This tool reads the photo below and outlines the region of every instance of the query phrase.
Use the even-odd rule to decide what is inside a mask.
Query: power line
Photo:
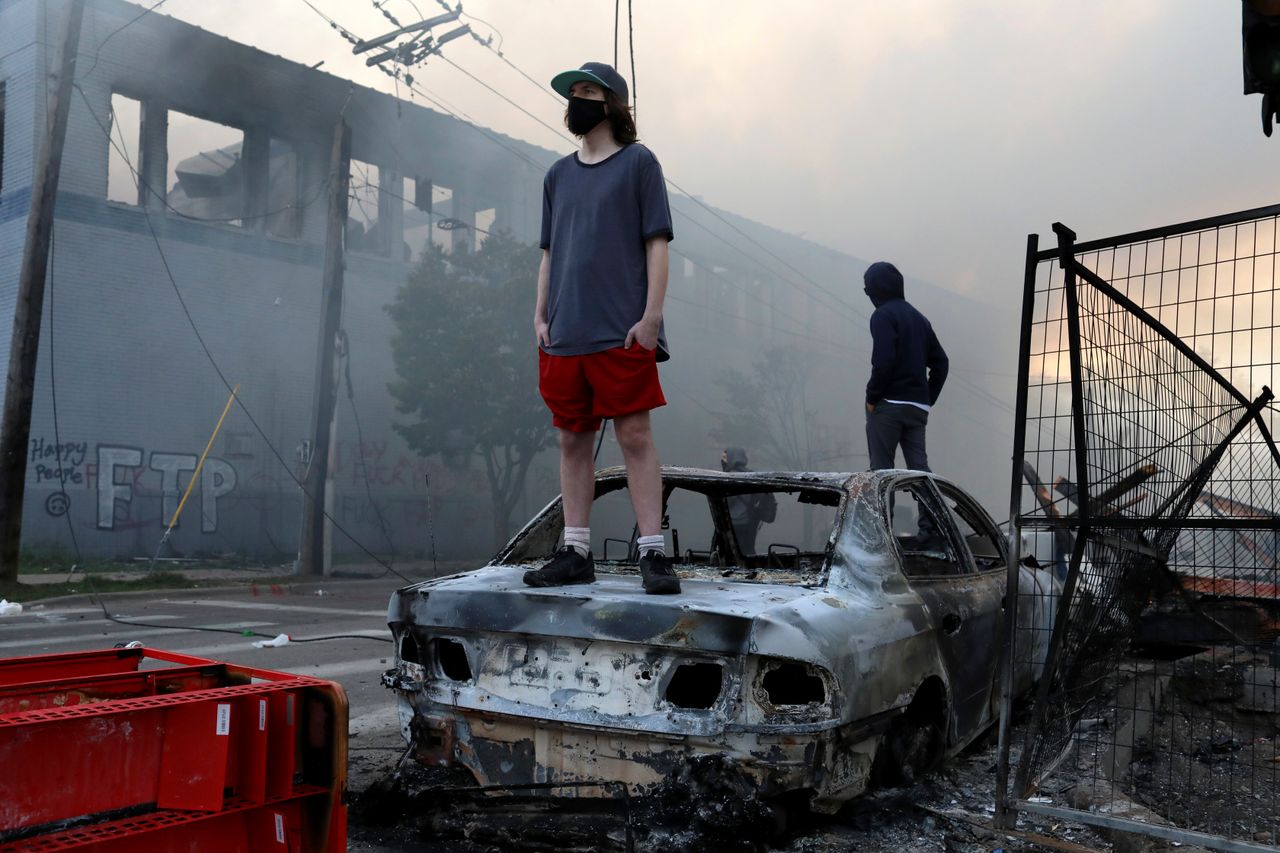
[[[832,300],[832,307],[849,311],[857,318],[866,320],[866,316],[860,314],[836,295],[794,268],[744,232],[726,220],[714,210],[693,196],[672,180],[664,176],[667,183],[696,204],[709,212],[722,222],[735,230],[753,244],[798,273]],[[547,123],[492,86],[447,57],[442,57],[445,61],[498,97],[558,136],[568,142],[573,143],[572,139]],[[734,251],[753,261],[772,275],[778,274],[757,258],[753,257],[683,211],[675,210],[677,214],[682,216],[728,246]],[[799,287],[799,283],[784,276],[779,276],[785,281]]]
[[[665,181],[684,196],[740,235],[750,243],[799,276],[832,300],[832,306],[848,312],[858,319],[867,320],[867,315],[861,313],[838,295],[826,288],[770,250],[670,178],[664,175]],[[574,144],[573,140],[495,88],[449,58],[441,56],[451,65],[495,95],[567,142]],[[747,257],[774,276],[778,274],[757,258],[752,257],[684,212],[675,211],[722,241],[736,252]],[[546,90],[504,56],[505,61],[541,90]],[[789,283],[799,285],[796,281],[790,279]],[[634,82],[633,78],[633,105],[634,101]],[[779,277],[788,280],[784,275]]]
[[[441,54],[441,59],[495,95],[562,139],[573,144],[574,140],[543,120],[472,73],[458,64],[448,57]]]
[[[700,200],[675,181],[664,175],[666,182],[691,201],[744,238],[751,244],[781,264],[830,300],[829,306],[846,312],[854,318],[866,321],[869,317],[829,289],[784,259],[727,219],[715,209]],[[454,67],[506,102],[565,140],[573,142],[557,130],[449,58],[442,57]],[[684,211],[674,211],[699,227],[737,252],[760,266],[772,275],[779,275],[759,259],[752,256],[730,242]],[[1013,412],[1012,407],[965,377],[956,375],[954,380],[967,387],[992,404],[1006,411]],[[800,283],[786,276],[779,276],[783,281],[798,287]],[[526,79],[535,82],[528,75],[521,72]]]
[[[71,516],[70,497],[66,490],[65,467],[62,461],[62,443],[60,437],[59,414],[56,382],[54,321],[55,299],[55,264],[56,246],[54,238],[56,231],[56,226],[51,229],[49,253],[50,257],[47,283],[48,289],[48,333],[50,388],[52,419],[54,432],[56,460],[61,493],[67,502],[66,511],[63,513],[76,556],[76,563],[84,562]]]
[[[799,337],[808,341],[817,341],[837,350],[857,355],[870,355],[867,350],[854,348],[843,343],[802,331],[794,331],[751,319],[745,316],[714,308],[668,293],[668,298],[681,303],[705,310],[712,314],[738,320],[768,330]],[[690,256],[672,248],[670,252],[677,257],[687,261],[696,267],[724,282],[735,290],[760,303],[774,314],[803,327],[808,324],[799,318],[784,311],[762,297],[752,289],[743,287],[717,270],[702,263]],[[433,210],[429,213],[443,222],[458,223],[467,229],[490,237],[493,232],[475,225],[464,223]],[[407,197],[385,187],[378,187],[379,191],[406,204],[413,203]],[[375,186],[366,180],[365,184],[352,184],[353,189],[358,188],[367,189]]]
[[[629,43],[629,50],[631,69],[631,105],[633,117],[638,113],[637,106],[638,101],[636,72],[635,67],[634,42],[634,35],[632,15],[632,0],[627,0],[628,25]]]
[[[233,386],[222,370],[207,344],[187,305],[172,270],[146,205],[142,206],[140,210],[157,251],[163,268],[181,309],[201,349],[220,380],[229,391]],[[236,402],[272,454],[306,497],[312,497],[254,416],[240,395],[235,395]],[[321,510],[324,517],[365,554],[387,570],[409,583],[415,582],[396,570],[388,563],[377,556],[326,511]],[[90,115],[110,144],[115,147],[110,131],[98,117],[83,90],[76,85]],[[140,187],[146,183],[125,152],[117,149]],[[335,175],[331,172],[327,181],[335,180]],[[345,114],[345,102],[341,113]]]
[[[869,316],[767,247],[675,181],[664,175],[664,179],[670,186],[778,263],[830,300],[829,306],[845,312],[854,318],[866,321]],[[778,273],[758,258],[752,256],[683,211],[675,211],[771,274],[777,276],[787,283],[800,287],[800,282]],[[446,57],[441,56],[452,65],[502,99],[567,141],[571,140],[494,88]],[[964,377],[956,375],[954,380],[969,388],[997,407],[1012,412],[1012,407]],[[541,168],[528,157],[504,144],[493,134],[471,121],[465,121],[468,125],[534,168]],[[350,40],[356,38],[317,8],[316,12],[327,19],[334,28],[339,29]],[[458,115],[442,105],[435,98],[427,97],[456,119]],[[528,75],[522,72],[522,76],[542,90],[541,86]],[[419,91],[415,83],[406,82],[411,90]],[[452,11],[444,0],[436,0],[446,9]],[[315,9],[309,0],[303,0],[310,8]],[[508,65],[516,66],[508,60]]]
[[[763,252],[830,300],[829,306],[845,312],[854,318],[865,321],[869,319],[866,314],[761,243],[675,181],[663,175],[670,186]],[[442,54],[445,61],[521,112],[566,141],[572,143],[571,139],[480,78]],[[685,212],[674,211],[732,249],[760,266],[772,275],[779,274],[758,258],[752,256]],[[1012,407],[964,376],[956,375],[954,379],[997,407],[1012,412]],[[628,0],[628,23],[632,70],[632,103],[635,104],[635,79],[633,25],[630,0]],[[499,53],[505,62],[540,91],[547,92],[545,88],[506,57]],[[615,1],[615,68],[617,62],[616,41],[620,0]],[[784,281],[797,287],[800,283],[786,276],[778,276]],[[447,11],[454,11],[445,0],[436,0]],[[475,36],[476,40],[493,50],[483,39]]]
[[[666,182],[683,195],[779,263],[828,296],[839,306],[847,310],[859,319],[867,320],[867,315],[863,314],[840,297],[770,250],[671,178],[664,175]],[[497,96],[569,143],[573,145],[575,141],[530,112],[489,84],[448,58],[442,57],[456,68]],[[547,92],[546,88],[504,56],[504,61],[540,91]],[[634,55],[632,55],[632,102],[635,103],[635,80]],[[633,33],[631,17],[631,0],[628,0],[629,31]],[[453,11],[444,0],[437,0],[444,9]],[[741,249],[728,244],[737,252],[742,253]],[[767,270],[767,265],[753,259]],[[615,68],[617,63],[616,46],[615,48]],[[697,222],[683,213],[691,221]],[[615,23],[615,35],[618,30]]]
[[[95,51],[92,64],[87,71],[80,75],[81,79],[87,79],[96,68],[99,63],[101,52],[107,43],[119,33],[131,26],[169,1],[167,0],[159,0],[111,32],[99,42]]]
[[[844,309],[865,320],[866,316],[860,314],[836,295],[791,266],[707,205],[669,178],[664,177],[666,182],[683,195],[741,235],[750,242],[799,274],[831,299],[833,307]],[[573,140],[452,60],[442,54],[441,58],[473,80],[550,131],[571,144]],[[723,242],[733,250],[759,265],[773,276],[778,274],[757,258],[751,256],[685,212],[676,210],[677,213]],[[468,120],[467,124],[534,168],[543,168],[523,154],[505,145],[489,131]],[[421,89],[416,82],[406,82],[407,87],[426,97],[454,118],[462,120],[457,113],[440,103],[438,99]],[[319,10],[308,0],[302,1],[330,23],[332,27],[342,32],[349,41],[359,41],[356,36]],[[536,86],[536,82],[508,60],[509,64]],[[443,0],[438,0],[446,10],[453,11]],[[785,281],[794,285],[799,283],[780,276]]]
[[[457,11],[463,16],[476,21],[488,27],[493,33],[497,35],[499,42],[499,48],[496,52],[501,56],[501,48],[505,39],[500,30],[495,26],[484,19],[462,9],[460,2]],[[448,12],[454,11],[445,0],[437,0],[440,6]],[[473,38],[488,47],[490,40],[483,40],[473,33],[472,34]],[[413,6],[417,11],[417,5]],[[412,4],[411,0],[406,0]]]

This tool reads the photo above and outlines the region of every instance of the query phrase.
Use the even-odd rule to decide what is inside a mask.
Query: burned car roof
[[[488,566],[448,577],[425,581],[401,590],[391,602],[389,620],[425,626],[483,626],[485,630],[619,641],[737,654],[777,645],[793,658],[820,661],[838,652],[832,643],[848,645],[848,637],[814,629],[832,618],[842,622],[848,609],[863,611],[861,621],[868,630],[886,636],[919,629],[897,613],[888,613],[885,597],[909,592],[898,569],[892,540],[884,526],[880,483],[906,475],[929,476],[920,472],[890,471],[827,473],[765,472],[724,472],[692,468],[663,467],[664,485],[757,485],[782,491],[821,489],[842,497],[829,534],[823,567],[798,583],[781,582],[777,572],[762,571],[747,584],[715,571],[700,576],[677,561],[684,591],[671,598],[644,595],[637,575],[600,566],[594,583],[553,588],[525,587],[521,576],[531,563],[508,560],[523,537],[547,514],[558,510],[558,499],[541,512]],[[625,483],[626,470],[620,467],[598,471],[596,486]]]
[[[823,486],[843,489],[854,479],[876,480],[893,471],[842,472],[736,471],[727,472],[682,466],[663,466],[661,470],[664,480],[688,481],[727,482],[757,481],[772,484],[791,484],[797,487]],[[597,481],[612,480],[627,475],[623,466],[614,466],[597,471]]]

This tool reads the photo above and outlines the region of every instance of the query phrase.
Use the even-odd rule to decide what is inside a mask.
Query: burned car
[[[941,477],[907,470],[848,474],[736,473],[665,467],[663,529],[684,589],[678,596],[644,595],[637,567],[636,533],[622,468],[598,473],[591,521],[597,580],[589,584],[537,589],[524,586],[521,575],[553,555],[564,525],[559,500],[548,505],[484,568],[402,588],[390,599],[389,620],[396,642],[395,666],[383,678],[397,693],[402,728],[419,762],[464,769],[484,786],[545,786],[567,797],[596,781],[644,794],[694,754],[723,755],[752,779],[761,794],[803,796],[815,811],[832,811],[876,780],[903,781],[968,745],[996,720],[1008,546],[998,528],[975,500]],[[1022,619],[1014,683],[1020,692],[1032,684],[1053,613],[1041,611]],[[1045,608],[1054,580],[1048,571],[1024,566],[1020,579],[1023,606]],[[734,527],[734,503],[766,495],[775,506],[748,530]]]

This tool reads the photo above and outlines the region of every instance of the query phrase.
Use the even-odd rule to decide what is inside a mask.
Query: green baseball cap
[[[592,82],[615,93],[625,102],[629,102],[629,93],[626,81],[611,65],[598,62],[587,62],[577,69],[567,70],[556,75],[551,81],[551,88],[566,99],[570,97],[570,89],[574,83],[585,81]]]

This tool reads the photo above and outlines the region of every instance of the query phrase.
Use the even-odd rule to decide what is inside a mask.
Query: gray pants
[[[906,468],[914,470],[931,471],[928,464],[925,438],[928,413],[914,406],[881,401],[875,405],[875,411],[867,414],[866,428],[870,469],[875,470],[895,468],[895,457],[898,446],[902,448]]]

